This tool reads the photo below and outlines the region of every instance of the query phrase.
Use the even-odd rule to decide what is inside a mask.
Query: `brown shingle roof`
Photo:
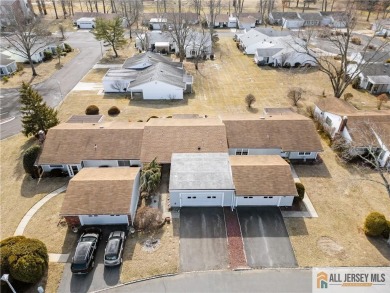
[[[288,195],[296,197],[297,193],[289,165],[279,156],[264,155],[266,156],[229,156],[233,178],[237,196],[286,196]]]
[[[47,134],[42,153],[39,159],[39,164],[74,164],[79,163],[83,160],[99,160],[103,159],[107,160],[111,159],[115,160],[126,159],[139,159],[144,125],[145,123],[114,122],[96,123],[94,124],[88,123],[64,123],[50,129]]]
[[[358,146],[367,147],[369,144],[373,146],[380,146],[375,137],[372,130],[380,137],[382,141],[386,146],[390,146],[390,110],[382,110],[380,111],[360,111],[357,113],[348,115],[348,120],[346,125],[349,132],[355,145]]]
[[[141,162],[151,162],[156,156],[159,163],[170,163],[171,159],[172,153],[203,153],[228,152],[227,145],[225,125],[217,118],[174,119],[168,119],[161,118],[157,119],[152,119],[145,125],[141,153]]]
[[[347,102],[339,98],[331,97],[333,98],[321,98],[316,104],[316,105],[320,110],[324,112],[328,112],[340,115],[344,115],[353,113],[357,112],[357,109]]]
[[[322,146],[313,122],[309,118],[296,114],[290,115],[272,115],[264,117],[241,115],[224,115],[220,117],[226,126],[226,130],[229,148],[247,148],[251,149],[262,148],[280,148],[284,151],[322,151]]]
[[[138,167],[119,167],[117,168],[84,168],[74,177],[69,182],[64,200],[61,208],[60,215],[85,215],[98,214],[103,215],[120,214],[118,215],[130,214],[130,204],[132,199],[133,185],[136,177],[140,170]]]

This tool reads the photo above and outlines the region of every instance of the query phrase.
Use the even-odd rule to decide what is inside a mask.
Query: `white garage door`
[[[124,224],[128,225],[128,216],[126,215],[84,215],[79,217],[81,225],[105,225],[120,224]]]
[[[236,205],[239,206],[278,206],[280,196],[236,196]]]
[[[200,206],[222,206],[224,193],[223,192],[219,193],[205,192],[203,193],[180,193],[180,205],[181,207]]]

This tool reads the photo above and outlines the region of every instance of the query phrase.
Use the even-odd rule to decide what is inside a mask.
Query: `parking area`
[[[105,246],[111,231],[126,231],[126,226],[119,226],[113,225],[111,226],[101,226],[102,232],[102,237],[98,245],[98,248],[95,259],[95,266],[92,271],[85,275],[73,275],[70,268],[71,264],[71,259],[69,259],[65,266],[60,284],[58,288],[58,292],[73,292],[81,293],[98,290],[110,287],[118,284],[120,281],[121,266],[106,268],[103,263]],[[78,242],[75,242],[70,257],[73,257]]]
[[[248,266],[253,268],[272,267],[297,267],[297,263],[285,224],[279,208],[275,207],[238,207],[238,215],[241,228],[244,245]]]
[[[228,266],[227,244],[225,222],[222,208],[182,208],[180,211],[180,271],[198,271],[224,269]]]

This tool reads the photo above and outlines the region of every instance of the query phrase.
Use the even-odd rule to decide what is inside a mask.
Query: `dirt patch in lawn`
[[[301,181],[304,185],[312,203],[318,214],[319,218],[284,218],[299,266],[388,266],[390,259],[390,252],[385,241],[376,240],[366,237],[362,230],[365,217],[372,211],[377,211],[386,215],[390,215],[390,201],[385,188],[381,185],[372,181],[362,180],[363,176],[373,180],[381,181],[380,177],[373,172],[365,170],[365,174],[351,165],[340,163],[335,154],[327,144],[323,142],[324,152],[320,155],[324,163],[315,165],[295,165],[294,167]]]
[[[177,273],[179,264],[179,220],[173,220],[171,224],[166,224],[160,229],[154,232],[144,233],[136,233],[133,237],[129,236],[126,243],[123,259],[124,260],[120,279],[124,282],[162,274]],[[154,245],[154,249],[145,249],[145,242],[151,239],[159,240],[158,245]]]
[[[26,228],[24,234],[25,236],[39,239],[46,244],[49,253],[69,253],[73,245],[77,239],[77,234],[73,233],[68,227],[65,222],[60,220],[59,214],[65,193],[61,193],[53,198],[44,205],[41,208],[31,219]],[[45,226],[41,224],[45,222]]]
[[[25,174],[22,164],[22,159],[24,151],[33,144],[35,143],[35,139],[27,139],[21,134],[19,134],[0,141],[1,157],[1,188],[0,195],[1,211],[0,215],[1,229],[1,239],[8,237],[13,235],[19,223],[28,210],[38,201],[47,194],[67,183],[68,178],[47,178],[39,180],[33,179],[29,176]]]
[[[60,60],[61,65],[58,64],[58,58],[53,58],[52,60],[39,63],[35,64],[35,68],[38,76],[34,77],[33,78],[31,68],[29,64],[20,64],[25,68],[19,72],[15,72],[15,74],[9,78],[8,82],[1,81],[1,87],[5,89],[8,88],[16,88],[20,87],[23,82],[34,84],[40,83],[50,78],[52,75],[63,67],[79,53],[79,49],[75,49],[75,50],[69,53],[65,57],[61,57],[61,62]]]

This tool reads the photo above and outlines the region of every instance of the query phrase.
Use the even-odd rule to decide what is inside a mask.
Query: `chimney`
[[[347,116],[343,116],[342,119],[342,120],[340,124],[338,132],[341,133],[344,129],[346,126],[348,120]]]

